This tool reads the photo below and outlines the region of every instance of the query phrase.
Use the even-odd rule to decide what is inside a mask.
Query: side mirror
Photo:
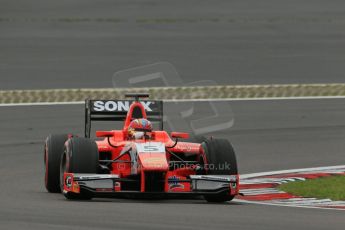
[[[177,139],[177,138],[182,139],[187,139],[189,138],[189,134],[188,133],[180,132],[172,132],[171,135],[171,137]]]
[[[110,137],[114,136],[114,132],[112,131],[96,131],[96,137]]]

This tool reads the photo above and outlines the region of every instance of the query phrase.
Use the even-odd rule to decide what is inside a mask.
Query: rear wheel
[[[48,192],[54,193],[58,193],[61,192],[60,187],[60,176],[59,176],[61,156],[62,156],[64,148],[64,144],[68,138],[68,134],[58,134],[56,135],[49,135],[45,141],[44,154],[45,176],[45,186]]]
[[[61,159],[60,170],[60,184],[61,190],[63,190],[64,180],[64,172],[73,173],[84,173],[97,174],[98,170],[99,162],[99,156],[97,144],[93,140],[86,138],[72,138],[66,142],[64,151],[63,155]],[[92,199],[92,194],[85,192],[77,194],[78,193],[70,193],[63,193],[67,199],[76,199],[80,200],[87,199]]]
[[[207,162],[208,174],[213,175],[233,175],[238,174],[237,162],[234,150],[231,144],[228,140],[224,139],[216,139],[208,139],[203,142],[202,145],[204,149],[206,160]],[[203,197],[209,202],[224,202],[232,200],[235,197],[227,193],[207,195]]]

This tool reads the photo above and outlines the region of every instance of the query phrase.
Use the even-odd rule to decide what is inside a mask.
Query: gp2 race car
[[[173,132],[169,134],[163,130],[163,101],[139,100],[139,98],[148,98],[148,94],[126,94],[126,97],[135,98],[128,100],[85,100],[85,137],[79,137],[71,134],[49,135],[45,142],[44,154],[45,172],[45,188],[52,193],[62,192],[67,199],[80,200],[91,199],[95,197],[120,197],[161,196],[165,197],[174,196],[203,196],[208,202],[223,202],[232,200],[239,192],[239,178],[236,159],[232,145],[225,139],[205,138],[201,141],[189,142],[183,142],[178,140],[189,138],[189,133]],[[91,124],[93,120],[104,121],[124,121],[123,130],[97,131],[95,140],[90,138]],[[141,129],[142,136],[138,138],[134,137],[130,126],[134,122],[147,125],[148,121],[159,122],[158,130]]]

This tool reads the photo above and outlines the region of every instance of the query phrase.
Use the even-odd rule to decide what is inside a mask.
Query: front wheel
[[[212,138],[214,139],[209,139],[205,140],[202,144],[205,154],[208,169],[207,174],[212,175],[237,175],[238,171],[236,158],[234,150],[231,144],[228,140],[224,139],[218,139]],[[230,201],[235,197],[227,193],[217,194],[205,195],[204,198],[209,202],[223,202]]]
[[[97,174],[98,170],[99,162],[99,156],[97,144],[94,141],[87,138],[79,138],[70,138],[66,143],[63,155],[61,159],[60,170],[60,183],[61,189],[63,192],[64,180],[64,173],[84,173]],[[84,191],[84,192],[78,194],[69,192],[63,194],[67,199],[80,200],[91,199],[92,195]]]

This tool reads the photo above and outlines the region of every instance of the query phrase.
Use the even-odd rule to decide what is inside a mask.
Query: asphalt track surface
[[[220,84],[318,83],[344,82],[345,36],[345,2],[341,0],[333,1],[314,0],[220,1],[144,1],[36,0],[0,0],[0,89],[74,88],[91,87],[111,87],[113,73],[128,68],[164,61],[174,65],[185,82],[213,79]],[[82,133],[83,121],[83,107],[77,106],[0,107],[0,229],[227,229],[343,229],[344,213],[337,211],[265,206],[234,203],[218,205],[208,204],[201,200],[171,200],[167,201],[127,200],[95,200],[91,202],[68,202],[60,194],[48,194],[43,187],[43,140],[50,133],[71,132]],[[237,153],[241,173],[344,164],[345,113],[343,99],[333,100],[300,100],[245,102],[231,102],[236,124],[229,130],[217,132],[214,136],[225,137],[232,141]],[[200,110],[206,107],[199,105]]]
[[[333,83],[344,82],[345,62],[345,2],[341,0],[287,0],[237,0],[233,1],[221,0],[208,1],[202,0],[178,0],[174,1],[162,0],[97,0],[31,0],[0,0],[0,89],[74,88],[91,87],[111,87],[113,73],[125,69],[165,61],[174,65],[185,83],[211,79],[221,84],[315,83]]]
[[[101,199],[84,202],[67,201],[61,194],[50,194],[46,192],[43,183],[43,141],[50,132],[58,133],[73,132],[81,135],[83,128],[83,105],[56,105],[54,106],[43,106],[1,107],[0,120],[1,127],[0,146],[1,159],[0,164],[0,223],[1,229],[152,229],[227,229],[231,228],[244,229],[343,229],[344,213],[339,211],[266,206],[236,203],[220,204],[208,204],[202,200],[151,200]],[[345,127],[343,99],[327,99],[322,100],[246,101],[229,102],[234,115],[234,125],[231,129],[217,132],[213,135],[227,138],[232,141],[237,153],[241,173],[247,173],[296,168],[334,165],[343,164],[343,158]],[[195,106],[201,113],[208,114],[207,106],[196,102]]]

